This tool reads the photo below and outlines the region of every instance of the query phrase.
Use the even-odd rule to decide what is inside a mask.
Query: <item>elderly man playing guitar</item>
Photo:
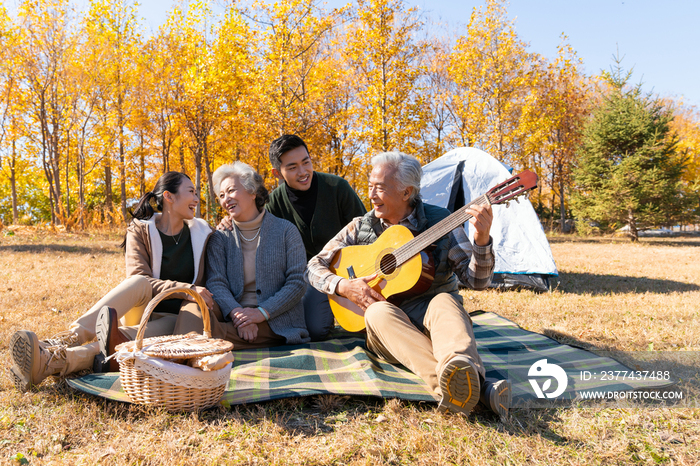
[[[458,280],[476,290],[489,286],[494,266],[491,237],[492,209],[488,202],[473,204],[464,208],[466,214],[459,223],[442,232],[432,231],[420,237],[429,239],[432,243],[413,245],[423,250],[410,253],[413,259],[401,258],[412,239],[451,215],[446,209],[423,203],[419,195],[422,170],[416,158],[397,152],[389,152],[374,156],[369,181],[369,197],[374,209],[362,217],[355,218],[330,241],[321,252],[310,260],[305,275],[306,282],[328,295],[337,319],[346,329],[345,318],[335,311],[346,307],[352,329],[358,330],[366,325],[368,349],[391,363],[400,363],[422,378],[434,392],[441,411],[469,413],[480,399],[489,408],[505,418],[512,399],[508,380],[485,380],[485,371],[477,350],[470,317],[464,308],[458,289]],[[415,258],[418,264],[414,276],[420,277],[413,289],[420,294],[399,293],[386,299],[388,289],[401,280],[399,267],[407,268]],[[468,217],[475,230],[474,245],[469,242],[462,225]],[[411,230],[407,238],[393,240],[390,236]],[[367,248],[378,246],[377,257]]]

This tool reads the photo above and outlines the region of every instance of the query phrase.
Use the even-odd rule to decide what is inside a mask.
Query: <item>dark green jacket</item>
[[[305,224],[289,200],[284,182],[271,193],[266,209],[277,217],[285,219],[294,224],[300,232],[306,250],[307,260],[319,253],[327,243],[344,227],[354,218],[362,216],[366,213],[366,209],[349,183],[339,176],[324,173],[314,172],[314,176],[318,176],[318,192],[315,209],[310,225]]]

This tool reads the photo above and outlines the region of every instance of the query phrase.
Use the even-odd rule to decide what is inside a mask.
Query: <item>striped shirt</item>
[[[494,268],[495,259],[492,249],[492,238],[486,246],[472,245],[463,228],[459,227],[448,234],[449,241],[448,260],[450,266],[462,283],[473,289],[485,289],[490,283]],[[328,242],[321,252],[309,261],[304,275],[306,282],[318,290],[327,294],[335,294],[337,285],[343,277],[333,274],[329,268],[332,259],[339,250],[348,246],[358,245],[358,236],[361,217],[357,217],[353,220]],[[415,208],[408,216],[398,223],[408,228],[415,234],[418,229],[418,221]],[[392,225],[380,219],[381,225],[384,231]]]

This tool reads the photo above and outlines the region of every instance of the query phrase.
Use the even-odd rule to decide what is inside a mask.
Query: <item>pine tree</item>
[[[611,231],[625,225],[629,227],[628,234],[633,242],[638,240],[638,231],[656,226],[672,224],[683,211],[688,199],[683,193],[681,181],[685,160],[677,151],[677,136],[671,130],[672,113],[661,101],[642,91],[641,85],[627,86],[632,72],[623,72],[618,59],[612,73],[605,73],[604,78],[610,89],[592,115],[584,130],[582,149],[574,172],[575,192],[572,198],[573,208],[580,229],[584,229],[592,222],[598,223],[603,231]]]

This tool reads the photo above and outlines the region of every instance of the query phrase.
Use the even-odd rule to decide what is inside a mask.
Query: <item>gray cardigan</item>
[[[303,242],[298,231],[290,222],[276,217],[268,212],[264,216],[260,231],[259,243],[256,256],[256,282],[258,305],[269,313],[269,325],[273,332],[285,338],[288,344],[307,343],[310,339],[305,323],[303,306],[301,301],[306,287],[303,276],[306,265],[306,256]],[[243,257],[237,228],[232,231],[216,231],[211,235],[207,249],[206,286],[219,306],[225,319],[230,321],[229,314],[235,308],[242,307],[239,303],[243,293]]]

